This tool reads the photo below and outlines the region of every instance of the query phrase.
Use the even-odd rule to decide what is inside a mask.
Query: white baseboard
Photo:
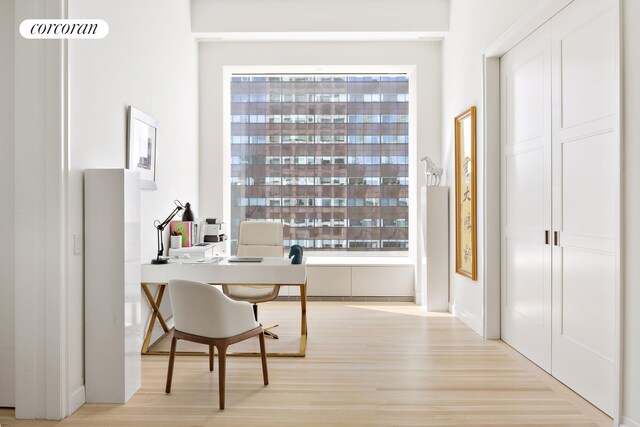
[[[627,417],[624,417],[623,415],[622,422],[620,425],[620,427],[640,427],[640,423],[633,420]]]
[[[77,386],[71,394],[69,400],[69,415],[73,414],[76,410],[80,408],[86,401],[85,388],[84,384],[82,384]]]
[[[458,304],[454,304],[449,300],[449,311],[461,320],[475,332],[482,337],[484,333],[482,321],[474,318],[474,316],[472,315]]]

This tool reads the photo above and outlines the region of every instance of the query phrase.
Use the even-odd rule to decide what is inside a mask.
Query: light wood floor
[[[259,358],[229,358],[227,370],[227,409],[220,412],[217,405],[217,372],[209,373],[207,357],[183,356],[177,358],[171,395],[164,394],[167,363],[166,356],[147,356],[143,358],[143,376],[141,390],[126,405],[107,405],[87,404],[59,424],[89,426],[158,426],[235,425],[239,426],[406,425],[612,425],[611,420],[502,342],[483,340],[460,321],[447,314],[426,313],[421,308],[409,303],[347,303],[317,302],[308,304],[309,336],[307,358],[269,358],[270,386],[262,386]],[[282,342],[267,340],[267,350],[288,345],[299,330],[299,305],[295,301],[261,304],[261,321],[278,320],[281,325],[277,330],[283,337]],[[14,421],[12,411],[0,409],[0,424],[12,426],[45,425],[59,423]]]

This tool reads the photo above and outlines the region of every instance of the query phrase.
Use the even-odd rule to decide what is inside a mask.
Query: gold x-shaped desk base
[[[165,292],[166,286],[160,286],[155,301],[152,295],[147,283],[142,283],[141,286],[149,304],[152,309],[152,313],[146,334],[144,339],[141,354],[149,354],[149,349],[151,337],[156,320],[159,320],[165,334],[170,332],[170,331],[159,309],[161,303]]]
[[[168,355],[169,351],[154,350],[154,348],[159,341],[171,332],[167,325],[165,320],[159,310],[165,291],[167,283],[141,283],[141,287],[152,310],[152,313],[142,345],[141,354],[146,355]],[[301,284],[286,284],[280,286],[292,286],[300,288],[301,318],[301,325],[300,348],[300,352],[282,352],[266,353],[270,357],[306,357],[307,333],[306,300],[306,282]],[[163,329],[164,334],[152,344],[151,339],[156,320],[159,322]],[[260,356],[260,352],[241,352],[235,353],[229,352],[227,356],[234,356],[255,357]],[[181,351],[175,353],[178,355],[208,355],[208,352],[195,352]],[[149,288],[149,285],[155,285],[159,287],[156,298],[154,298]],[[239,285],[246,286],[251,286],[251,284],[226,284],[229,286]],[[254,286],[264,286],[264,284],[257,284]],[[267,329],[276,325],[266,326]]]

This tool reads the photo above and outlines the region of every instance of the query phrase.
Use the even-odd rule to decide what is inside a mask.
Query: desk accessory
[[[180,257],[183,255],[188,254],[191,259],[200,259],[211,258],[215,256],[215,244],[205,244],[203,245],[199,244],[197,245],[193,245],[189,247],[169,248],[169,256],[172,258],[176,257]]]
[[[172,233],[170,237],[170,249],[177,249],[182,247],[182,235]]]
[[[195,243],[194,238],[194,223],[190,221],[170,221],[170,229],[171,235],[180,235],[182,238],[181,243],[181,247],[191,247]]]
[[[227,236],[224,234],[220,234],[218,235],[206,235],[205,237],[205,241],[203,242],[209,243],[213,243],[222,242],[227,240]]]
[[[288,258],[290,259],[293,257],[291,264],[301,264],[302,262],[303,252],[303,248],[299,245],[292,245],[290,249],[290,252]]]
[[[193,211],[191,209],[191,205],[188,201],[185,205],[185,209],[182,216],[182,220],[185,221],[189,221],[193,222],[195,220]]]
[[[172,259],[171,258],[170,263],[185,264],[210,264],[217,263],[223,258],[219,257],[214,257],[210,258],[203,258],[199,259],[187,258],[180,258]]]
[[[241,262],[254,263],[258,263],[263,261],[263,258],[259,257],[232,257],[228,259],[228,262]]]
[[[203,242],[220,242],[226,240],[226,235],[224,234],[223,225],[224,223],[219,221],[217,218],[205,218],[202,227],[202,236],[200,240]]]
[[[165,228],[177,214],[179,212],[185,209],[185,207],[177,198],[174,202],[175,208],[164,221],[155,220],[154,225],[157,230],[157,244],[158,248],[157,257],[151,260],[151,264],[167,264],[169,260],[165,257],[163,257],[164,248],[162,235]]]

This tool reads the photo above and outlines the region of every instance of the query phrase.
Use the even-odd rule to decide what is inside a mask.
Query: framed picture
[[[456,272],[477,281],[477,241],[476,220],[477,216],[476,195],[476,107],[472,105],[470,109],[457,116],[454,123],[455,129],[455,186],[456,220]]]
[[[155,119],[141,111],[135,108],[130,106],[128,112],[127,168],[140,171],[140,188],[157,190],[156,179],[157,148],[158,138],[158,128],[159,122]]]

